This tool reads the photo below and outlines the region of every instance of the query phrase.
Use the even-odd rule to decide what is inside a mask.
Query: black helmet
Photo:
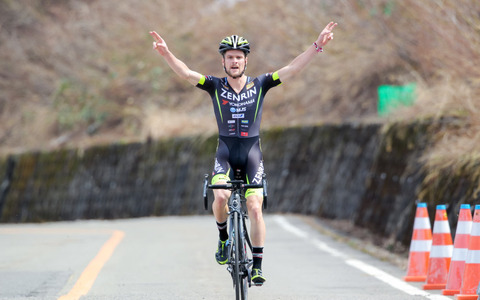
[[[228,36],[226,37],[220,42],[219,47],[219,53],[223,55],[227,50],[239,50],[243,51],[246,55],[251,52],[250,51],[250,46],[248,41],[244,38],[237,35],[231,35],[233,36]]]

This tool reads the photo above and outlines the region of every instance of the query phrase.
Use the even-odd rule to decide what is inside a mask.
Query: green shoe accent
[[[252,270],[252,282],[257,286],[262,286],[265,281],[266,281],[265,277],[263,277],[261,269],[257,269],[255,268],[253,269]]]
[[[228,261],[228,239],[227,241],[223,241],[219,240],[218,244],[218,248],[216,253],[215,254],[216,261],[221,265],[223,265],[227,263]]]

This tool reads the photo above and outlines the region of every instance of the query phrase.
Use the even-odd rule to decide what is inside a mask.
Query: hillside
[[[373,1],[250,0],[172,1],[94,0],[82,1],[26,0],[8,1],[0,1],[0,143],[2,153],[63,147],[85,147],[100,143],[136,141],[182,135],[209,134],[216,130],[208,95],[177,78],[151,46],[150,30],[156,30],[164,37],[173,53],[193,69],[205,74],[223,76],[221,62],[217,50],[218,43],[225,35],[238,34],[247,37],[252,45],[248,73],[255,76],[284,66],[311,44],[325,25],[332,20],[339,23],[335,31],[335,38],[311,65],[293,81],[269,92],[266,99],[263,123],[264,128],[279,126],[299,126],[309,124],[351,122],[386,122],[428,118],[440,121],[438,140],[425,159],[433,170],[449,168],[474,167],[480,156],[480,2],[476,0],[404,1],[383,0]],[[377,116],[377,87],[386,84],[404,85],[413,82],[417,85],[416,103],[410,107],[381,118]]]

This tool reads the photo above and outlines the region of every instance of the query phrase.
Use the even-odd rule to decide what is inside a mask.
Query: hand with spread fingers
[[[333,39],[333,30],[337,25],[337,23],[331,22],[322,30],[316,42],[319,47],[324,47],[329,41]]]

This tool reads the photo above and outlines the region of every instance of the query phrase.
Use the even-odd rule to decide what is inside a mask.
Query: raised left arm
[[[278,74],[281,81],[284,82],[292,77],[301,71],[313,58],[317,53],[323,51],[323,47],[328,44],[329,41],[333,39],[333,30],[338,24],[331,21],[322,31],[315,42],[308,48],[302,53],[298,56],[288,65],[278,70]]]

